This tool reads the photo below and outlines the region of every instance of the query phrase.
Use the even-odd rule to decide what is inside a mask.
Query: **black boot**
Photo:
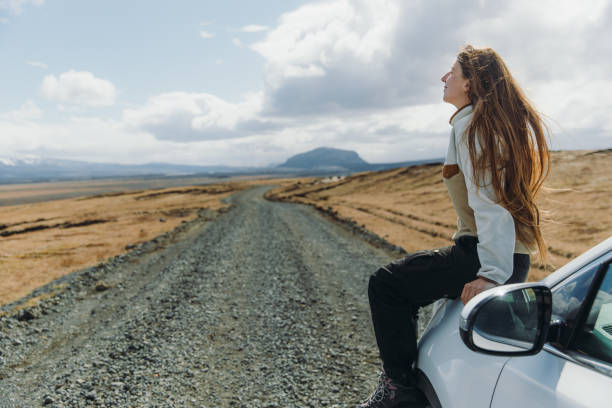
[[[416,386],[406,386],[395,382],[382,371],[379,377],[379,382],[376,389],[367,400],[361,403],[357,408],[422,408],[428,406],[428,402],[423,393]]]

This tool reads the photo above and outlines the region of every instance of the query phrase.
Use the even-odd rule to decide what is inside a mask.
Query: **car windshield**
[[[582,272],[577,273],[561,284],[561,286],[553,291],[552,306],[552,314],[551,319],[556,320],[560,319],[568,323],[575,321],[576,316],[592,282],[595,273],[601,264],[597,262]]]

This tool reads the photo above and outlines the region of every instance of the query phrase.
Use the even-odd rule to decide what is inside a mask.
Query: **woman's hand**
[[[480,277],[475,280],[466,284],[463,289],[461,296],[461,299],[464,305],[471,299],[478,294],[484,291],[493,287],[497,286],[497,283],[487,279]]]

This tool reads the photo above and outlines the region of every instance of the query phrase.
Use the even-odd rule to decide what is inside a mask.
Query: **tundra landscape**
[[[362,228],[409,252],[425,248],[435,248],[451,244],[450,238],[456,229],[456,217],[441,178],[441,164],[431,164],[371,173],[360,173],[345,178],[315,179],[304,179],[271,191],[266,195],[270,199],[287,201],[311,205],[334,218]],[[528,280],[538,280],[583,252],[612,235],[612,150],[594,151],[563,151],[553,152],[551,170],[540,197],[543,230],[549,253],[545,262],[532,257],[532,266]]]
[[[612,234],[612,73],[612,1],[505,1],[438,2],[391,0],[327,0],[223,1],[158,1],[0,0],[0,32],[2,56],[0,119],[0,408],[43,407],[354,408],[366,399],[401,398],[402,390],[384,379],[368,301],[368,284],[376,270],[413,252],[452,245],[458,219],[442,180],[442,161],[465,125],[478,133],[479,146],[468,143],[472,155],[484,148],[483,169],[511,162],[520,164],[517,174],[529,174],[529,151],[552,148],[552,168],[538,199],[548,257],[530,257],[529,281],[542,279]],[[545,374],[559,400],[583,403],[563,390],[585,391],[573,383],[577,371],[564,369],[559,381]],[[441,303],[459,311],[462,302],[456,299],[424,306],[413,313],[419,337]],[[508,237],[506,223],[497,223],[486,209],[476,215],[497,235]],[[468,397],[485,389],[460,381],[444,402],[445,408],[459,392]],[[435,368],[445,385],[458,360],[450,354],[449,363]],[[512,366],[491,364],[489,379],[503,379]],[[560,323],[557,341],[574,345]],[[507,198],[517,204],[529,193],[516,191]],[[459,330],[451,318],[438,320],[452,331]],[[512,320],[532,334],[532,318],[522,322]],[[466,159],[461,144],[455,144],[456,159]],[[585,305],[599,305],[599,297],[587,295]],[[481,406],[495,405],[498,393]],[[572,291],[566,304],[575,305]]]
[[[106,406],[285,407],[353,407],[374,385],[379,362],[371,327],[366,291],[368,277],[376,268],[407,251],[448,245],[457,221],[441,180],[441,165],[431,164],[339,177],[241,181],[213,184],[103,193],[37,203],[37,192],[21,198],[31,203],[0,207],[0,262],[2,306],[0,320],[0,406]],[[550,254],[545,264],[536,260],[528,279],[537,280],[611,234],[610,200],[612,196],[611,150],[553,152],[552,170],[541,199],[545,214],[544,226]],[[421,310],[420,328],[427,323],[428,309]],[[20,199],[13,187],[10,199]]]
[[[61,200],[0,207],[0,234],[3,243],[0,249],[0,279],[3,283],[0,289],[0,304],[15,300],[37,287],[74,270],[93,265],[107,258],[120,254],[136,244],[150,240],[197,216],[206,217],[206,211],[212,213],[227,207],[221,200],[246,187],[244,183],[225,183],[227,184],[118,192]],[[28,199],[35,200],[37,195],[47,195],[48,189],[28,194]],[[53,192],[58,195],[65,194],[66,188]],[[82,194],[82,182],[74,191]]]

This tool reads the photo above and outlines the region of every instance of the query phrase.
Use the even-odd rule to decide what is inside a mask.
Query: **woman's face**
[[[459,64],[456,60],[451,69],[451,70],[444,75],[440,80],[445,84],[444,87],[443,100],[448,103],[450,103],[457,107],[458,109],[470,103],[468,94],[469,90],[469,80],[463,77],[462,71]]]

